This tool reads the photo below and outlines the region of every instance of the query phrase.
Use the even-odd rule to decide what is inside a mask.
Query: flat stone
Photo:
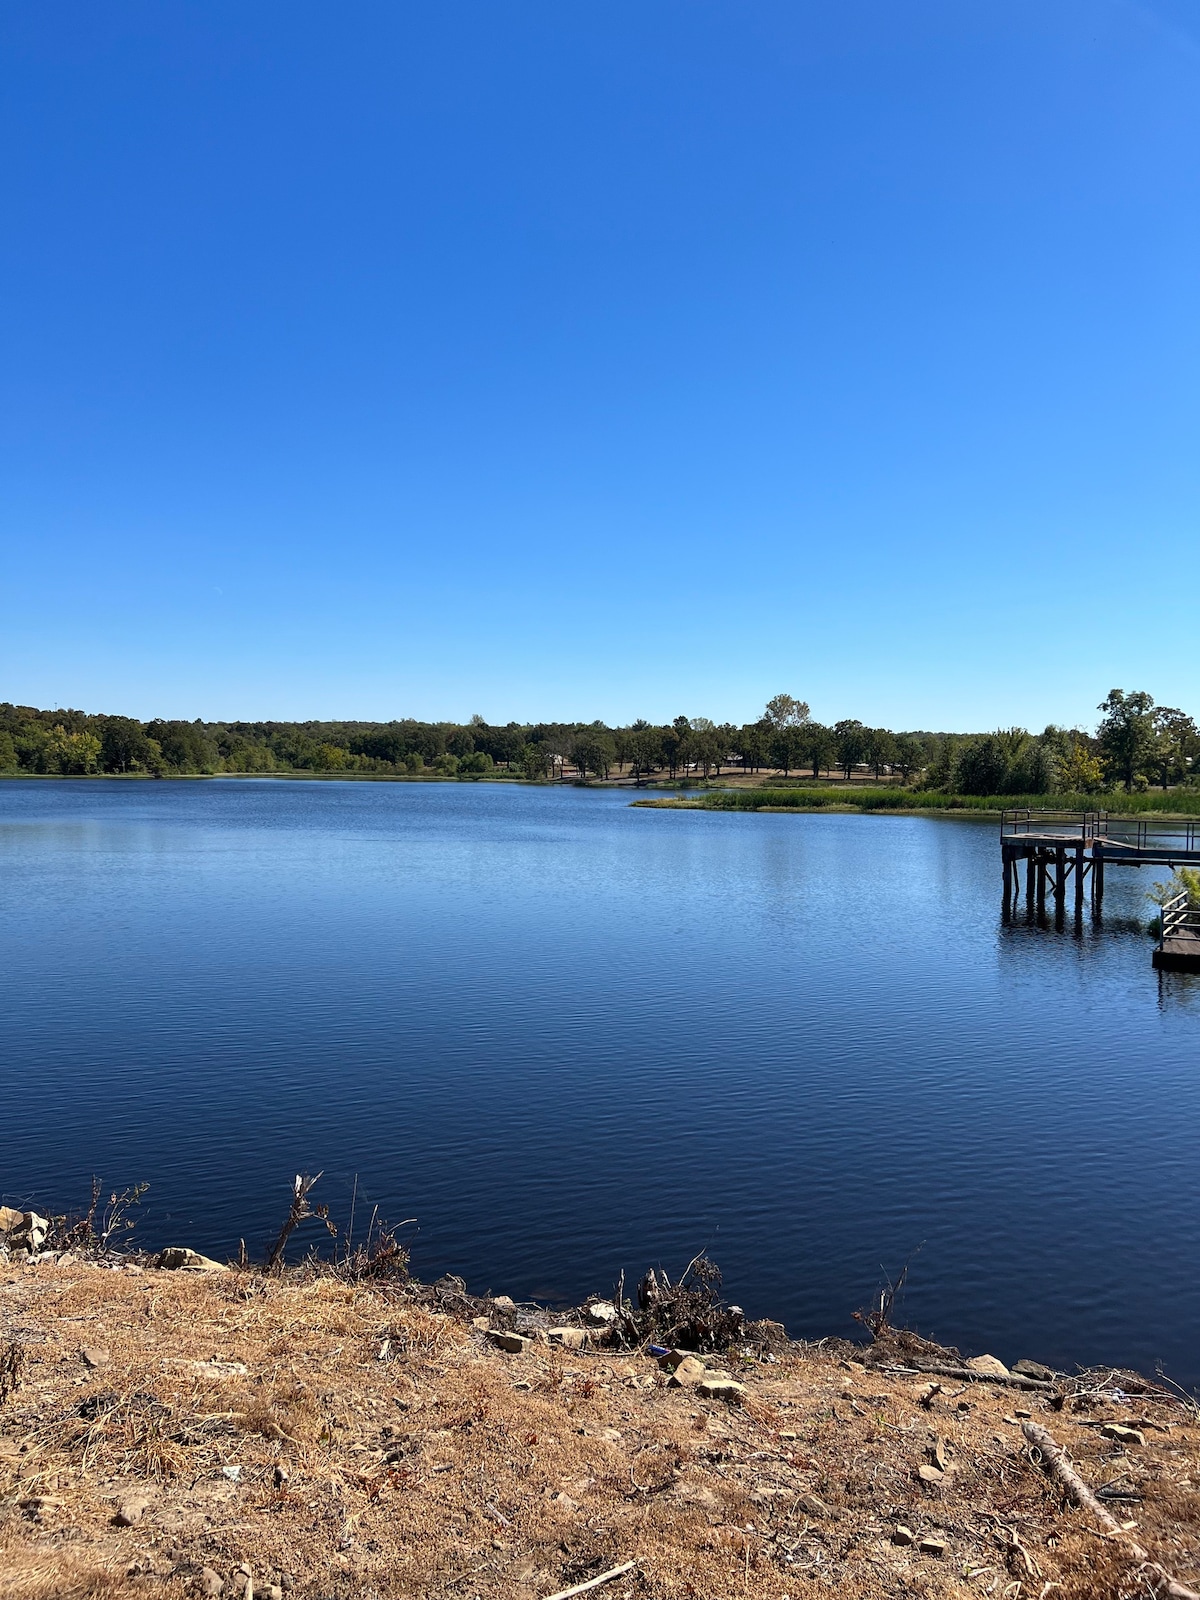
[[[905,1546],[913,1545],[914,1536],[911,1530],[905,1525],[897,1525],[891,1535],[891,1542],[896,1545]]]
[[[1014,1374],[1042,1381],[1051,1381],[1055,1376],[1054,1370],[1039,1362],[1026,1358],[1022,1358],[1013,1364],[1012,1370]]]
[[[918,1547],[921,1552],[939,1557],[945,1554],[947,1547],[947,1541],[937,1536],[927,1535],[920,1539]]]
[[[806,1515],[829,1520],[835,1518],[835,1513],[815,1494],[810,1491],[799,1496],[798,1506]]]
[[[547,1330],[547,1337],[550,1343],[560,1345],[566,1348],[577,1350],[584,1348],[589,1342],[589,1336],[587,1330],[571,1326],[553,1327]]]
[[[1136,1428],[1115,1423],[1109,1423],[1101,1427],[1100,1432],[1102,1436],[1122,1444],[1144,1446],[1146,1441],[1144,1433]]]
[[[171,1270],[204,1271],[226,1272],[228,1268],[223,1264],[185,1247],[168,1247],[161,1252],[157,1265],[160,1269]]]
[[[731,1379],[721,1378],[714,1375],[707,1375],[697,1386],[697,1394],[703,1398],[718,1399],[735,1404],[740,1402],[745,1393],[745,1386]]]
[[[946,1474],[940,1469],[932,1464],[923,1464],[918,1469],[918,1475],[923,1482],[931,1486],[937,1486],[943,1483]]]
[[[508,1353],[523,1353],[528,1349],[532,1341],[524,1336],[502,1330],[488,1330],[488,1337],[498,1348]]]
[[[108,1348],[97,1346],[84,1346],[80,1353],[84,1364],[90,1368],[95,1369],[108,1365],[111,1360],[111,1353]]]
[[[478,1316],[471,1319],[471,1325],[478,1331],[487,1332],[490,1328],[490,1319],[485,1316]]]
[[[130,1527],[137,1525],[142,1519],[150,1503],[147,1499],[139,1497],[131,1497],[120,1502],[113,1520],[117,1526]]]
[[[589,1323],[595,1326],[612,1326],[617,1320],[618,1314],[616,1308],[611,1302],[603,1301],[595,1301],[584,1308],[584,1314]]]
[[[0,1232],[9,1233],[21,1226],[25,1218],[25,1213],[15,1208],[8,1206],[0,1206]]]
[[[965,1364],[968,1369],[977,1374],[1005,1379],[1011,1375],[1008,1368],[994,1356],[987,1354],[971,1358]]]
[[[669,1382],[669,1387],[691,1387],[697,1385],[708,1376],[711,1382],[715,1379],[715,1375],[707,1375],[705,1367],[702,1361],[693,1356],[687,1356],[673,1368]]]

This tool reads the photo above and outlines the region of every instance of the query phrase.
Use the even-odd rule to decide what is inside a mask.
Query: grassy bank
[[[1023,806],[1078,811],[1104,810],[1125,815],[1158,814],[1180,816],[1200,815],[1200,791],[1158,791],[1096,795],[978,796],[892,788],[811,787],[768,787],[750,790],[713,790],[702,795],[633,801],[636,806],[733,811],[806,811],[961,812],[998,815],[1003,809]]]

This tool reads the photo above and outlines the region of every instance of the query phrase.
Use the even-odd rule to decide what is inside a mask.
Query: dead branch
[[[312,1216],[316,1216],[327,1223],[327,1208],[323,1206],[314,1208],[309,1205],[308,1196],[312,1188],[322,1175],[320,1171],[315,1175],[297,1174],[294,1181],[292,1200],[289,1211],[268,1260],[266,1270],[270,1272],[275,1271],[282,1262],[290,1236],[301,1222]]]
[[[587,1592],[629,1572],[637,1565],[636,1561],[630,1561],[624,1564],[608,1570],[591,1579],[547,1597],[547,1600],[569,1600],[573,1597]]]
[[[1005,1385],[1028,1391],[1054,1392],[1056,1386],[1052,1382],[1026,1377],[1012,1372],[1002,1376],[977,1371],[964,1366],[922,1360],[901,1366],[874,1362],[870,1363],[871,1370],[895,1375],[933,1375],[952,1378],[961,1381]]]
[[[1154,1594],[1168,1597],[1172,1600],[1200,1600],[1196,1591],[1178,1582],[1157,1563],[1150,1561],[1147,1551],[1131,1537],[1129,1532],[1102,1504],[1071,1463],[1066,1453],[1045,1428],[1031,1421],[1026,1421],[1021,1425],[1025,1438],[1039,1453],[1040,1463],[1064,1490],[1071,1502],[1094,1517],[1106,1533],[1124,1542],[1135,1560],[1143,1564],[1146,1581]]]

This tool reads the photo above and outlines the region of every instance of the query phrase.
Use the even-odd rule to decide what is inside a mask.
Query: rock
[[[798,1500],[797,1505],[806,1515],[830,1520],[835,1518],[835,1513],[816,1494],[809,1492],[801,1495]]]
[[[665,1371],[672,1372],[682,1363],[687,1360],[701,1360],[697,1353],[677,1348],[670,1348],[658,1358],[658,1365]]]
[[[991,1376],[1003,1379],[1011,1375],[1008,1368],[994,1356],[986,1354],[971,1358],[965,1364],[968,1369],[975,1373],[986,1376]]]
[[[623,1435],[620,1430],[610,1427],[605,1427],[599,1431],[598,1437],[608,1443],[613,1444],[617,1443],[622,1439]]]
[[[579,1510],[579,1503],[563,1491],[551,1495],[552,1502],[562,1511],[571,1514]]]
[[[618,1314],[615,1306],[610,1302],[599,1300],[591,1303],[584,1308],[584,1315],[588,1322],[594,1326],[603,1327],[610,1327],[617,1322]]]
[[[216,1571],[206,1566],[201,1570],[199,1582],[200,1593],[207,1600],[215,1600],[222,1594],[224,1587],[223,1581]]]
[[[581,1328],[569,1326],[553,1327],[547,1330],[547,1337],[550,1343],[560,1345],[565,1348],[577,1350],[584,1348],[589,1342],[589,1336],[587,1330]]]
[[[704,1398],[722,1400],[732,1404],[740,1403],[745,1393],[745,1386],[731,1379],[709,1375],[697,1384],[697,1394]]]
[[[97,1346],[86,1346],[81,1349],[81,1357],[85,1365],[92,1369],[96,1369],[108,1365],[111,1359],[111,1353],[108,1348]]]
[[[945,1473],[937,1467],[931,1464],[925,1464],[918,1467],[918,1475],[922,1482],[932,1487],[941,1485],[945,1478]]]
[[[1115,1423],[1109,1423],[1102,1426],[1099,1431],[1103,1437],[1127,1445],[1145,1446],[1144,1432],[1136,1428]]]
[[[490,1327],[490,1319],[485,1316],[478,1316],[471,1319],[471,1326],[478,1331],[485,1332],[489,1331]]]
[[[230,1481],[236,1483],[240,1481],[242,1469],[240,1465],[226,1465],[220,1469],[223,1476]]]
[[[159,1268],[169,1270],[205,1271],[225,1272],[229,1269],[224,1264],[185,1247],[168,1247],[162,1251],[157,1262]]]
[[[492,1304],[497,1308],[503,1311],[511,1311],[515,1310],[515,1303],[513,1299],[506,1295],[492,1296]]]
[[[278,1584],[270,1584],[266,1590],[266,1600],[283,1600],[283,1588]]]
[[[920,1539],[918,1547],[921,1552],[939,1557],[945,1554],[947,1547],[947,1541],[937,1536],[927,1535]]]
[[[131,1497],[120,1502],[113,1520],[117,1526],[130,1527],[137,1525],[142,1519],[150,1503],[147,1499],[139,1497]]]
[[[42,1251],[49,1227],[49,1220],[32,1211],[16,1213],[17,1221],[5,1230],[7,1244],[10,1249],[24,1251],[33,1256],[38,1255]],[[8,1216],[13,1214],[12,1207],[3,1210]]]
[[[669,1382],[669,1387],[689,1387],[698,1385],[706,1376],[706,1370],[702,1361],[693,1356],[687,1356],[674,1367]],[[715,1375],[710,1375],[710,1381],[715,1381]]]
[[[908,1546],[913,1544],[914,1536],[911,1530],[905,1525],[897,1525],[891,1534],[891,1543],[901,1546]]]
[[[25,1213],[15,1208],[8,1206],[0,1206],[0,1233],[8,1233],[20,1227],[24,1221]]]
[[[1042,1381],[1051,1381],[1055,1376],[1054,1370],[1039,1362],[1024,1358],[1014,1363],[1011,1370],[1014,1374]]]
[[[508,1353],[523,1353],[528,1349],[532,1341],[525,1336],[501,1330],[489,1330],[488,1337],[498,1348]]]

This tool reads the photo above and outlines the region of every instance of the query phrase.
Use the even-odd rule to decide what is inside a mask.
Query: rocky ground
[[[8,1600],[122,1596],[321,1600],[401,1596],[541,1600],[622,1568],[589,1592],[605,1600],[705,1600],[731,1596],[1000,1596],[1010,1600],[1167,1594],[1163,1568],[1186,1585],[1200,1578],[1200,1420],[1188,1402],[1127,1374],[1095,1373],[1017,1385],[998,1363],[965,1370],[956,1354],[894,1337],[864,1351],[845,1344],[793,1345],[771,1324],[745,1330],[720,1352],[686,1359],[615,1345],[609,1308],[581,1309],[564,1332],[537,1310],[469,1299],[456,1279],[435,1286],[350,1284],[334,1277],[91,1262],[43,1252],[0,1265],[0,1593]],[[1117,1533],[1071,1503],[1032,1453],[1023,1423],[1044,1425],[1122,1525]]]

